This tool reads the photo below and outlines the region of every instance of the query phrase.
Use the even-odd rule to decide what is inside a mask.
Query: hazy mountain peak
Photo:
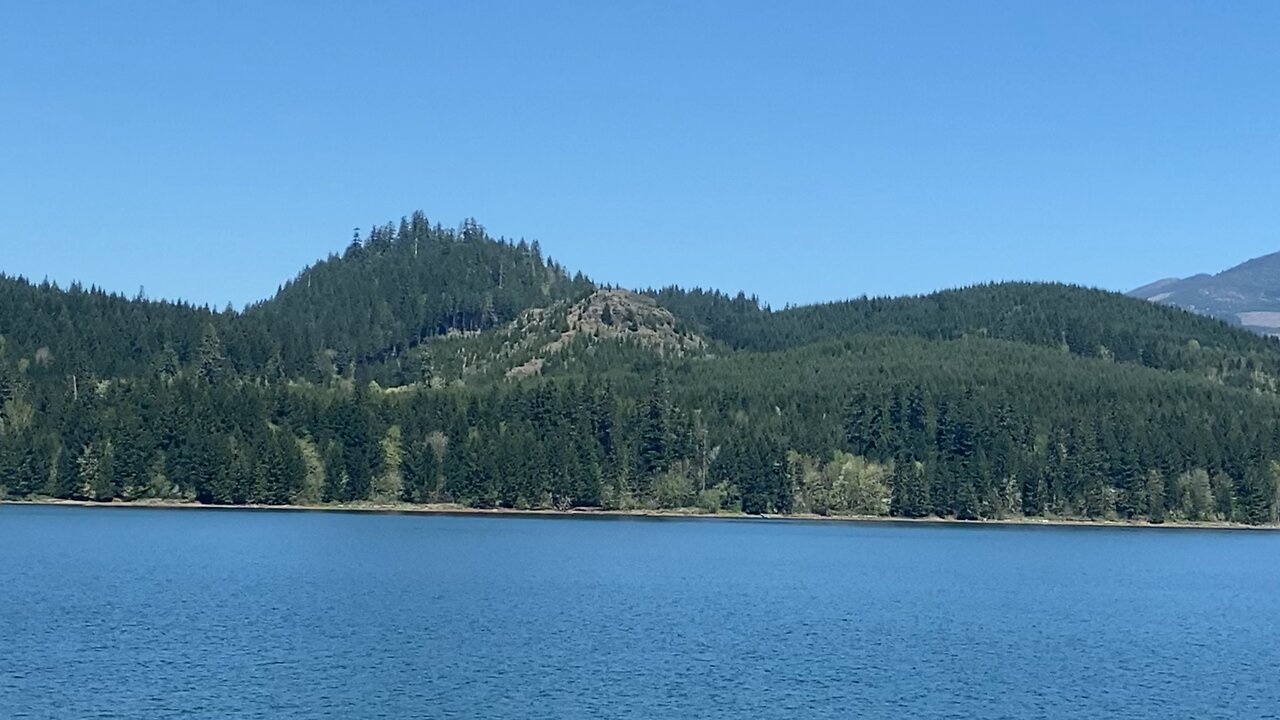
[[[1216,274],[1198,274],[1182,279],[1162,279],[1132,290],[1130,296],[1176,306],[1266,334],[1280,334],[1280,251],[1252,259]]]

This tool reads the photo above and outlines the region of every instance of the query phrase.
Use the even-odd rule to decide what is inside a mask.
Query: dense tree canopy
[[[417,214],[381,227],[286,283],[275,297],[237,313],[0,277],[0,495],[110,500],[157,498],[215,503],[411,502],[496,507],[693,507],[761,513],[805,512],[982,518],[1039,516],[1275,522],[1280,454],[1280,344],[1204,318],[1103,292],[1053,284],[996,284],[907,298],[859,300],[773,311],[748,296],[667,288],[640,302],[568,273],[533,244],[492,239],[473,221],[445,230]]]

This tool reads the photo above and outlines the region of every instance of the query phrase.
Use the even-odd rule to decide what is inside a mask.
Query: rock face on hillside
[[[424,342],[412,351],[408,364],[422,369],[417,383],[436,387],[502,378],[517,379],[542,374],[552,362],[559,365],[591,362],[603,353],[639,351],[669,358],[705,355],[710,347],[708,341],[682,324],[670,311],[657,303],[653,298],[621,289],[598,289],[573,301],[566,300],[521,312],[512,322],[484,331],[453,331]]]
[[[1130,296],[1180,307],[1198,313],[1215,317],[1263,334],[1280,335],[1280,252],[1253,259],[1215,275],[1199,274],[1183,279],[1163,279],[1130,291]]]
[[[697,334],[681,332],[675,317],[651,298],[622,289],[602,289],[567,307],[538,308],[527,311],[511,324],[507,332],[535,341],[534,354],[529,360],[507,371],[507,377],[515,378],[539,373],[546,359],[560,352],[578,339],[597,340],[631,341],[661,354],[677,356],[705,351],[707,342]],[[548,342],[547,328],[558,331]]]

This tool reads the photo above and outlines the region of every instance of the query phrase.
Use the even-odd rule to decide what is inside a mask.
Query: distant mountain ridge
[[[1256,332],[1280,336],[1280,251],[1252,259],[1217,274],[1198,274],[1183,279],[1169,278],[1156,281],[1127,292],[1129,296],[1180,307],[1201,314],[1211,316]]]

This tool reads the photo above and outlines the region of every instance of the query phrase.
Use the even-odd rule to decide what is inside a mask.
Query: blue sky
[[[9,3],[0,28],[0,271],[214,304],[242,304],[265,297],[307,263],[345,245],[352,232],[420,209],[447,226],[473,215],[494,234],[540,240],[550,255],[598,280],[637,287],[675,283],[753,292],[777,306],[869,294],[899,294],[998,279],[1047,279],[1124,289],[1164,276],[1219,270],[1280,245],[1280,2],[1154,2],[609,2],[334,3],[216,2]]]

